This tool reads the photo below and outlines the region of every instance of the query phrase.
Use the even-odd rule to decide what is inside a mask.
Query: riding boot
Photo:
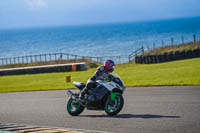
[[[88,90],[89,89],[85,88],[80,92],[79,97],[79,99],[82,99],[80,100],[84,99],[85,93],[86,95]]]

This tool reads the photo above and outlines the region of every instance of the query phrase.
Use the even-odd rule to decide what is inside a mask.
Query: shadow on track
[[[140,115],[134,114],[119,114],[115,116],[110,116],[106,115],[102,114],[104,115],[80,115],[80,117],[88,117],[95,118],[99,117],[99,118],[103,117],[107,118],[105,117],[112,118],[126,118],[124,119],[131,118],[141,118],[146,119],[161,118],[180,118],[180,116],[168,116],[160,115],[146,114],[138,114]]]

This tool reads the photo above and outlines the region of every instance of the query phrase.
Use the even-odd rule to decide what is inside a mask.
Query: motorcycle
[[[96,81],[96,87],[88,91],[88,93],[84,96],[83,100],[80,100],[79,95],[82,89],[83,89],[87,86],[83,83],[79,82],[73,82],[73,85],[77,87],[80,90],[79,93],[74,93],[70,90],[67,91],[67,93],[70,97],[67,104],[67,109],[68,113],[72,116],[76,116],[82,113],[86,107],[88,111],[89,110],[103,110],[105,111],[107,115],[114,115],[118,114],[121,110],[124,104],[124,99],[122,95],[125,89],[124,83],[123,82],[117,74],[113,72],[112,74],[108,74],[110,75],[105,79]]]

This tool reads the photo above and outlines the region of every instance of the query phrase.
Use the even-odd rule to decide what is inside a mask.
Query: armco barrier
[[[193,50],[184,51],[180,52],[178,51],[174,53],[170,52],[172,53],[165,53],[162,55],[157,55],[141,56],[137,56],[135,59],[135,63],[138,64],[148,64],[159,63],[171,61],[177,60],[188,59],[200,57],[200,49],[194,49],[196,50],[191,51]]]
[[[0,76],[9,75],[14,75],[31,74],[44,73],[61,72],[65,72],[78,71],[87,70],[87,66],[86,63],[83,62],[83,63],[64,64],[51,65],[39,66],[28,67],[18,68],[2,69],[0,69]]]

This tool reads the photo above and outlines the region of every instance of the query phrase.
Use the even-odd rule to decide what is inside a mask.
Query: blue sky
[[[200,16],[200,0],[0,0],[0,28],[25,27],[49,26],[66,25],[96,24],[97,23],[107,23],[118,22],[135,21],[154,20],[161,19],[176,18],[185,17]]]

